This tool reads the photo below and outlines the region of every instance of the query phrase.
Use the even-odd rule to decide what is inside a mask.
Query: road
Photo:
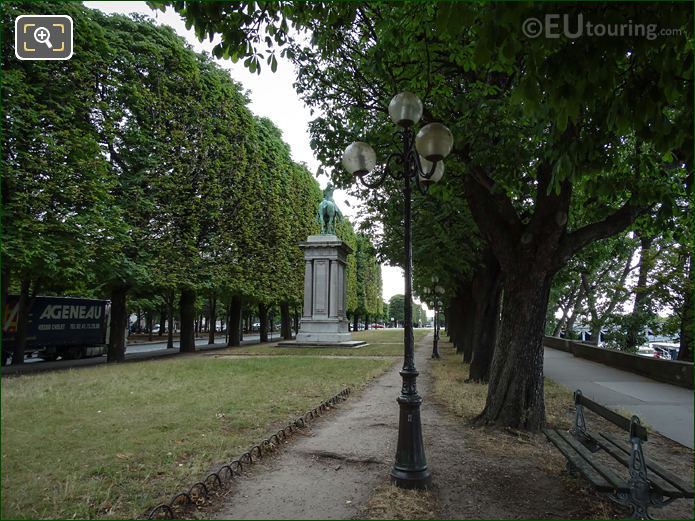
[[[18,366],[13,365],[2,367],[2,375],[30,373],[90,366],[106,363],[106,355],[94,357],[77,360],[61,360],[49,362],[36,358],[26,359],[25,364]],[[173,349],[166,349],[166,341],[162,342],[132,344],[126,345],[126,361],[144,360],[175,355],[179,354],[179,341],[175,340]],[[216,344],[208,344],[207,338],[196,340],[196,348],[201,351],[225,348],[224,336],[216,337]],[[241,345],[259,344],[260,340],[259,335],[245,335]],[[272,340],[269,332],[269,341],[280,341],[280,333],[274,332]]]
[[[140,343],[128,344],[126,348],[126,353],[144,353],[166,349],[167,341],[162,341],[164,342]],[[244,339],[243,344],[249,344],[258,343],[260,339],[259,335],[244,335]],[[207,337],[206,338],[196,340],[196,346],[204,349],[209,345]],[[215,346],[217,346],[224,343],[225,339],[224,335],[215,337]],[[280,336],[276,331],[273,336],[272,340],[269,332],[269,341],[280,341]],[[179,349],[179,344],[178,340],[174,340],[174,349]]]
[[[544,364],[544,372],[545,376],[573,390],[581,389],[585,396],[619,412],[635,414],[652,429],[673,440],[692,449],[694,436],[693,421],[693,390],[658,382],[642,376],[579,358],[575,358],[572,354],[545,347]]]

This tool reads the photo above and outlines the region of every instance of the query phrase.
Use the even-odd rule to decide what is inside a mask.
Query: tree
[[[355,254],[356,270],[356,286],[357,306],[354,312],[354,324],[357,325],[357,317],[362,316],[364,319],[365,329],[369,329],[369,318],[374,319],[380,312],[381,294],[382,290],[381,285],[381,273],[380,266],[376,258],[376,251],[370,239],[363,232],[356,235],[356,250]]]
[[[86,49],[71,62],[20,61],[15,59],[13,46],[4,46],[2,83],[4,128],[3,137],[3,234],[2,249],[3,307],[11,288],[19,289],[19,312],[13,364],[23,364],[28,315],[33,299],[39,292],[64,290],[68,288],[89,286],[88,268],[95,258],[94,241],[102,232],[118,233],[107,216],[114,201],[108,191],[111,185],[106,165],[101,156],[97,135],[86,118],[75,118],[75,114],[88,114],[96,100],[89,72],[102,63],[105,44],[97,24],[81,18],[84,9],[79,6],[61,4],[61,12],[76,17],[76,44]],[[34,6],[7,5],[2,11],[3,25],[9,27],[17,15],[55,12],[55,4],[44,3]]]
[[[300,42],[282,50],[294,57],[299,67],[298,88],[309,105],[323,114],[312,123],[313,144],[323,164],[335,166],[333,180],[347,182],[339,169],[341,149],[354,138],[385,143],[386,107],[391,96],[401,90],[411,90],[433,100],[423,122],[445,120],[456,138],[453,160],[447,162],[448,176],[462,176],[470,212],[499,264],[503,280],[504,300],[491,369],[488,400],[480,422],[537,430],[544,424],[542,337],[552,276],[585,246],[623,231],[651,207],[673,199],[673,187],[679,187],[692,167],[692,101],[691,76],[692,50],[687,44],[693,15],[690,7],[675,5],[664,8],[607,4],[600,10],[604,20],[618,19],[681,29],[681,38],[655,39],[632,36],[623,38],[527,39],[519,29],[529,16],[543,18],[545,9],[557,13],[557,6],[494,4],[420,4],[416,13],[409,5],[298,5],[282,3],[251,8],[242,3],[229,10],[197,8],[186,1],[173,3],[202,34],[217,30],[224,35],[217,51],[246,59],[249,69],[258,70],[262,36],[255,28],[262,26],[272,37],[265,40],[267,47],[281,46],[288,40],[287,20],[312,32],[311,47]],[[670,168],[663,158],[677,150],[677,168]],[[561,13],[577,19],[581,8],[565,7]],[[648,157],[629,166],[624,158],[631,154]]]
[[[357,288],[357,261],[356,257],[357,245],[357,239],[351,222],[346,217],[337,223],[336,228],[336,235],[348,245],[353,252],[347,256],[345,277],[346,279],[346,315],[355,319],[358,305]],[[352,325],[356,326],[356,320],[354,320]]]
[[[21,292],[20,349],[14,359],[21,364],[22,336],[31,299],[39,291],[110,297],[112,303],[108,361],[123,360],[129,296],[135,298],[129,308],[147,312],[150,324],[154,305],[169,322],[168,346],[173,347],[174,313],[181,313],[181,350],[192,350],[204,297],[210,301],[210,323],[223,306],[232,344],[238,341],[239,327],[244,302],[270,304],[278,300],[287,326],[287,308],[302,301],[303,258],[297,242],[315,231],[315,206],[320,198],[318,185],[304,166],[294,163],[278,129],[268,120],[255,118],[246,107],[248,101],[238,85],[206,56],[196,54],[169,28],[159,27],[144,17],[109,16],[72,4],[67,10],[75,22],[76,46],[84,50],[67,62],[20,62],[11,57],[11,46],[4,51],[7,74],[3,76],[3,107],[7,130],[4,139],[3,207],[7,217],[3,222],[3,300],[11,289]],[[40,3],[30,13],[55,12],[57,4]],[[23,10],[14,7],[3,11],[7,25]]]
[[[365,129],[363,121],[382,121],[371,114],[382,113],[394,88],[438,93],[424,122],[441,119],[449,123],[456,138],[454,160],[447,162],[448,176],[462,175],[466,199],[476,224],[500,266],[503,282],[504,303],[491,367],[488,401],[479,421],[535,430],[543,426],[542,333],[552,277],[568,260],[586,246],[623,230],[652,206],[672,197],[671,186],[683,183],[683,169],[669,170],[660,155],[692,139],[688,131],[670,132],[681,121],[691,121],[686,60],[690,51],[679,41],[652,42],[631,38],[608,42],[589,38],[578,41],[528,40],[518,31],[522,20],[536,12],[525,7],[468,6],[469,22],[445,35],[426,30],[442,18],[436,6],[416,17],[406,6],[370,11],[368,15],[358,16],[351,32],[339,33],[343,43],[336,42],[334,27],[329,31],[319,23],[313,25],[315,49],[297,51],[301,88],[306,100],[324,115],[311,125],[319,157],[328,165],[339,165],[340,143],[348,142],[350,133],[367,141],[380,141],[382,122]],[[609,6],[617,16],[642,20],[655,15],[668,24],[675,20],[675,11],[657,13]],[[649,86],[650,97],[647,112],[634,113],[635,101],[644,95],[645,86]],[[675,57],[665,67],[671,72],[664,79],[661,56],[664,51]],[[425,78],[421,63],[436,63]],[[587,78],[585,68],[607,72]],[[636,154],[640,160],[631,164],[625,158]],[[600,56],[600,66],[587,56]],[[345,178],[336,168],[336,180]]]
[[[629,294],[626,281],[633,268],[632,261],[635,250],[634,241],[626,235],[622,235],[589,247],[579,255],[579,278],[581,286],[581,295],[585,301],[591,332],[591,341],[598,344],[603,327],[609,322],[617,306],[623,302]]]
[[[404,322],[404,295],[400,294],[396,294],[390,298],[389,303],[389,308],[390,316],[396,324]]]

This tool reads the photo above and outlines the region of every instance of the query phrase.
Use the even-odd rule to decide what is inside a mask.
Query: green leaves
[[[183,288],[213,290],[224,296],[240,295],[250,300],[302,302],[303,258],[297,242],[316,231],[315,212],[320,196],[319,186],[304,166],[294,163],[278,129],[268,120],[255,118],[246,107],[248,100],[228,74],[203,55],[196,55],[171,29],[122,16],[107,16],[74,4],[67,8],[78,28],[76,46],[86,50],[65,63],[20,62],[4,49],[3,110],[7,124],[3,145],[8,154],[3,159],[3,197],[3,263],[11,267],[13,278],[41,278],[49,291],[104,295],[110,285],[128,285],[142,301]],[[241,46],[217,45],[213,54],[238,58],[254,48],[245,44]],[[249,54],[249,65],[260,73],[259,55]],[[5,24],[22,11],[3,10]],[[272,71],[278,67],[274,54],[268,62]],[[199,27],[199,36],[210,33],[207,27]],[[51,4],[41,4],[50,13]]]

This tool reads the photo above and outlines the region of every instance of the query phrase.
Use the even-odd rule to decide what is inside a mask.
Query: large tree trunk
[[[459,285],[454,306],[454,311],[456,314],[456,321],[457,325],[455,330],[454,339],[457,352],[462,353],[464,363],[470,363],[472,359],[474,338],[475,312],[475,308],[471,288],[472,281],[465,281]]]
[[[542,342],[551,278],[545,271],[534,271],[530,267],[514,273],[505,273],[503,287],[504,299],[491,368],[486,405],[479,418],[479,422],[537,431],[543,427],[545,421],[543,375],[543,349]]]
[[[240,336],[242,307],[242,301],[240,296],[233,296],[230,303],[229,324],[228,346],[233,347],[240,345]]]
[[[449,340],[455,348],[458,353],[459,351],[456,342],[456,331],[458,327],[460,317],[457,312],[457,301],[458,297],[455,293],[449,300],[449,306],[447,309],[447,317],[451,317],[451,319],[447,321],[447,335],[449,336]]]
[[[448,304],[444,309],[444,314],[446,319],[445,324],[445,332],[448,337],[448,341],[452,342],[451,333],[451,322],[448,318],[452,316],[452,312],[451,301],[450,299]]]
[[[577,314],[577,308],[581,303],[584,297],[584,286],[580,283],[576,291],[571,297],[565,308],[563,310],[563,315],[556,325],[552,333],[552,336],[559,336],[564,327],[566,331],[566,337],[570,339],[569,330],[568,332],[569,327],[573,327]]]
[[[568,318],[569,307],[563,309],[563,314],[561,318],[557,323],[552,331],[551,336],[558,337],[563,328],[564,328]]]
[[[20,283],[20,293],[18,305],[17,324],[14,347],[12,357],[12,365],[19,365],[24,363],[25,350],[28,330],[29,315],[32,304],[32,300],[30,292],[31,282],[29,279],[22,279]]]
[[[686,299],[681,319],[680,338],[680,346],[678,356],[678,360],[683,361],[693,362],[693,322],[695,318],[693,314],[693,308],[692,291]]]
[[[290,313],[289,304],[286,300],[280,303],[281,321],[281,335],[284,340],[292,340],[292,322]]]
[[[174,295],[172,290],[169,294],[167,304],[168,322],[167,349],[173,349],[173,335],[175,326],[174,325]]]
[[[579,310],[575,310],[572,315],[568,318],[567,323],[565,330],[566,330],[566,334],[565,339],[575,340],[574,328],[575,322],[579,315]]]
[[[137,310],[136,308],[136,321],[132,331],[135,333],[141,333],[142,309],[138,308]]]
[[[2,259],[0,287],[0,302],[2,306],[2,312],[1,316],[5,317],[4,311],[7,304],[9,292],[10,278],[10,273],[11,273],[7,259],[3,254]]]
[[[646,324],[644,322],[648,308],[648,300],[649,294],[647,288],[648,277],[652,264],[650,250],[652,242],[652,238],[643,236],[640,239],[640,257],[639,272],[637,284],[634,290],[635,295],[633,307],[627,328],[624,349],[626,351],[635,351],[642,337],[641,332]]]
[[[194,331],[195,311],[195,291],[191,289],[182,289],[181,293],[180,302],[181,327],[180,334],[180,352],[195,352],[195,335]]]
[[[125,353],[126,331],[128,324],[127,301],[127,296],[128,288],[125,286],[116,286],[111,289],[110,328],[110,335],[107,353],[107,362],[119,362],[125,360]]]
[[[215,344],[216,322],[216,310],[217,300],[214,294],[210,296],[209,303],[209,314],[208,327],[209,331],[208,340],[208,344]]]
[[[297,307],[295,305],[294,310],[293,316],[294,324],[294,329],[295,335],[298,334],[300,325],[300,317],[299,312]]]
[[[693,281],[691,267],[692,257],[688,256],[685,267],[685,271],[687,280],[685,291],[685,296],[681,313],[680,342],[680,347],[677,360],[693,362],[693,320],[694,322]]]
[[[365,315],[364,320],[364,329],[366,332],[369,328],[369,315]]]
[[[258,305],[259,319],[259,329],[260,341],[261,343],[268,342],[268,305],[261,303]]]
[[[1,274],[2,280],[0,281],[1,285],[0,308],[0,318],[4,319],[10,311],[7,309],[8,303],[10,269],[5,255],[1,257],[2,262],[1,265]],[[3,367],[6,363],[10,354],[8,350],[2,348],[2,365]],[[4,192],[2,196],[5,196]]]
[[[355,312],[353,316],[353,331],[358,331],[359,315]]]
[[[242,310],[241,314],[240,323],[239,334],[240,342],[244,340],[245,330],[245,320],[244,316],[243,303],[242,306]]]
[[[464,180],[464,191],[474,221],[500,264],[503,276],[503,294],[502,311],[491,369],[486,406],[479,418],[480,423],[500,425],[537,431],[542,428],[545,418],[543,390],[543,354],[542,339],[552,276],[583,248],[624,230],[649,208],[635,205],[632,198],[602,220],[586,224],[568,233],[567,226],[573,184],[568,177],[552,187],[554,162],[545,158],[538,161],[536,168],[536,189],[532,214],[528,218],[519,214],[510,196],[497,184],[487,168],[471,162]],[[574,125],[568,125],[555,146],[568,146],[578,139],[579,131]]]
[[[148,340],[151,341],[153,340],[153,330],[154,314],[152,310],[148,310],[147,313],[147,322],[148,336]]]
[[[452,317],[448,324],[447,330],[451,341],[457,353],[462,353],[462,338],[461,331],[462,329],[461,298],[457,289],[456,293],[452,298],[450,302],[449,316]]]
[[[602,324],[602,319],[605,320],[605,315],[600,318],[595,294],[596,284],[590,284],[586,273],[583,272],[580,274],[582,287],[587,300],[587,307],[590,317],[590,329],[589,333],[592,338],[583,341],[598,345],[598,340],[597,340]]]
[[[472,282],[471,291],[474,302],[474,310],[472,352],[469,373],[469,380],[476,382],[487,382],[489,376],[490,366],[495,346],[501,286],[501,275],[499,265],[492,254],[488,251],[484,266],[477,270]]]
[[[591,344],[598,345],[600,341],[600,334],[602,329],[603,323],[597,323],[592,321],[591,325],[590,332],[591,337],[589,341]]]
[[[160,326],[158,334],[158,336],[162,336],[163,335],[166,328],[166,324],[167,310],[166,306],[160,310],[160,323],[159,321]]]

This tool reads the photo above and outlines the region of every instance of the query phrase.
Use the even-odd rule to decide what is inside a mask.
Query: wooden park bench
[[[572,476],[579,472],[599,491],[608,493],[611,500],[632,509],[632,517],[640,519],[651,518],[648,511],[650,507],[660,508],[679,498],[693,498],[692,483],[688,483],[655,463],[646,461],[642,444],[647,441],[647,430],[641,425],[638,416],[633,416],[629,419],[583,396],[582,391],[578,390],[574,393],[575,413],[575,422],[573,428],[568,431],[549,429],[544,430],[545,435],[559,450],[567,460],[567,469]],[[591,434],[587,430],[583,408],[585,407],[629,433],[628,443],[623,442],[606,433]],[[605,452],[627,468],[627,476],[623,473],[619,473],[605,464],[597,457],[600,452]]]

